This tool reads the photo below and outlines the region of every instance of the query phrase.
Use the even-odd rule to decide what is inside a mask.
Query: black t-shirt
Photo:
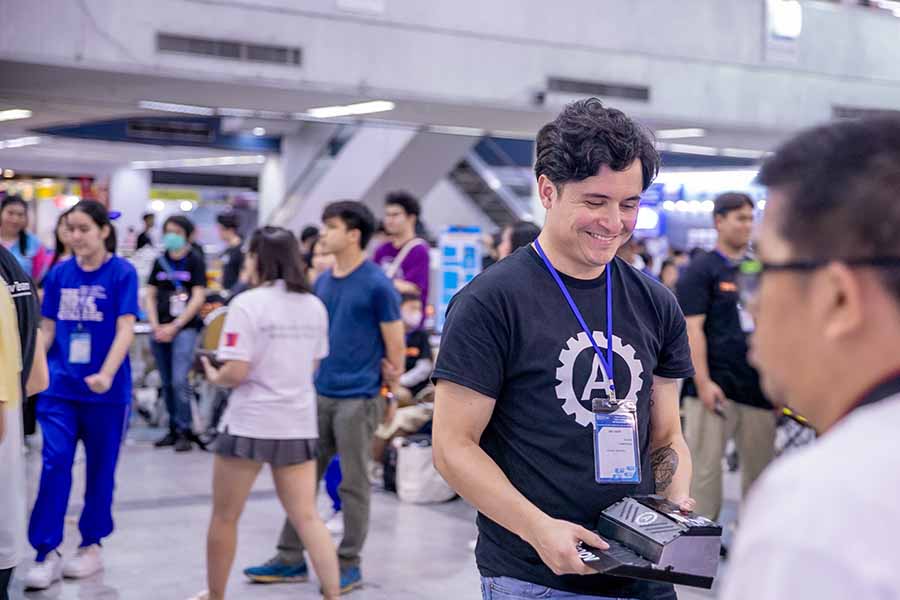
[[[244,255],[240,244],[238,245],[229,247],[223,252],[221,257],[223,270],[222,281],[223,288],[230,291],[238,282],[243,263]]]
[[[137,238],[136,245],[136,250],[139,250],[145,246],[152,245],[152,240],[147,230],[140,232]]]
[[[188,302],[193,287],[206,287],[205,262],[202,257],[194,251],[190,251],[187,255],[178,260],[174,259],[167,253],[155,260],[152,270],[148,279],[148,284],[157,288],[157,307],[159,323],[164,324],[174,321],[175,317],[170,314],[171,298],[178,290],[188,295]],[[199,316],[195,316],[185,327],[200,329],[203,324]],[[170,268],[166,269],[163,265],[164,256],[168,263]]]
[[[433,360],[428,334],[424,331],[420,329],[410,332],[406,337],[406,351],[405,372],[414,368],[419,360]],[[414,396],[427,386],[429,381],[427,377],[419,383],[411,387],[410,392]]]
[[[21,349],[21,355],[23,368],[22,373],[23,392],[32,366],[35,350],[37,332],[40,322],[40,308],[36,293],[36,287],[32,279],[28,276],[15,257],[4,247],[0,246],[0,277],[5,281],[16,308]]]
[[[610,265],[613,290],[614,373],[619,397],[637,399],[642,481],[639,485],[599,485],[594,478],[592,398],[606,394],[600,387],[603,377],[593,348],[552,277],[531,245],[521,248],[474,279],[453,298],[449,306],[434,376],[467,387],[497,400],[493,413],[481,439],[481,447],[499,466],[515,488],[545,513],[593,529],[602,510],[626,496],[656,491],[650,463],[650,399],[653,375],[679,379],[693,374],[684,319],[675,298],[665,287],[616,258]],[[574,593],[650,599],[659,586],[609,576],[555,576],[528,543],[479,513],[476,558],[482,575],[511,577]],[[579,280],[560,274],[601,349],[606,349],[606,276],[591,280]]]
[[[695,258],[680,276],[676,288],[676,293],[685,316],[705,315],[704,331],[707,342],[707,361],[711,379],[721,387],[726,397],[736,402],[751,406],[768,409],[773,408],[761,391],[758,374],[748,362],[748,334],[743,331],[739,310],[739,264],[731,261],[718,252],[709,252]],[[689,395],[697,395],[692,383],[684,392]]]

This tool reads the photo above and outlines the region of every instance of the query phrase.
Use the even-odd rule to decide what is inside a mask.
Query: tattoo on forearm
[[[653,451],[651,455],[651,464],[654,475],[656,486],[656,492],[660,494],[664,493],[672,482],[674,475],[677,470],[679,459],[677,452],[673,449],[671,444],[670,444]]]

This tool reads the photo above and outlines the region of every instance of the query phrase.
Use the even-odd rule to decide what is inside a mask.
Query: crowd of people
[[[476,554],[483,598],[675,598],[672,585],[597,575],[580,559],[576,546],[609,547],[592,528],[600,511],[629,494],[659,494],[685,510],[720,518],[725,442],[735,440],[748,507],[742,517],[725,598],[790,598],[812,585],[818,597],[889,597],[900,589],[886,561],[891,549],[873,520],[863,536],[812,499],[829,492],[837,508],[862,507],[865,521],[897,513],[889,499],[858,491],[853,473],[896,486],[897,442],[878,435],[878,426],[897,417],[897,365],[889,349],[900,332],[897,274],[900,220],[889,192],[900,186],[900,123],[889,118],[833,125],[802,134],[765,162],[760,178],[773,194],[753,248],[756,203],[744,193],[724,193],[714,200],[715,247],[654,257],[633,235],[641,196],[656,176],[661,161],[650,135],[625,115],[592,99],[571,104],[538,134],[535,173],[545,224],[513,223],[488,242],[484,272],[452,298],[436,356],[427,326],[431,254],[417,198],[403,191],[386,195],[382,224],[361,201],[335,201],[298,236],[281,227],[261,226],[244,239],[236,214],[219,215],[225,317],[216,352],[197,352],[207,294],[207,264],[192,221],[182,214],[166,218],[150,273],[142,283],[133,264],[118,255],[114,216],[99,202],[84,199],[60,215],[53,252],[28,232],[27,203],[13,195],[0,203],[0,502],[0,599],[22,557],[17,548],[26,533],[22,441],[33,413],[43,438],[40,483],[26,528],[35,561],[23,574],[27,589],[46,589],[62,578],[85,578],[103,569],[102,541],[113,533],[115,472],[132,405],[131,349],[137,319],[146,318],[169,429],[154,445],[185,453],[198,445],[213,452],[212,510],[207,537],[207,588],[194,599],[222,600],[235,555],[238,521],[257,476],[269,464],[285,520],[272,557],[243,571],[253,582],[303,582],[315,571],[323,597],[333,599],[360,586],[373,487],[395,437],[433,431],[434,465],[449,485],[479,511]],[[776,424],[789,402],[824,438],[824,442],[766,471],[774,457]],[[630,413],[634,463],[612,472],[605,462],[613,451],[594,433],[601,404]],[[60,552],[78,442],[84,444],[86,489],[77,553],[64,557]],[[196,374],[225,393],[213,440],[199,437],[192,413]],[[328,477],[344,530],[337,545],[317,509],[317,486]],[[884,556],[865,563],[827,553],[827,547],[847,538],[860,553],[869,544]],[[137,246],[155,250],[153,214],[148,214]],[[839,379],[822,384],[823,367]],[[778,518],[769,517],[770,502],[778,502]],[[849,459],[853,468],[829,468]]]
[[[40,370],[20,369],[23,391],[33,396],[43,441],[41,481],[28,526],[28,539],[37,555],[24,576],[27,589],[45,589],[61,578],[83,578],[103,569],[101,541],[113,532],[112,506],[117,455],[127,428],[133,387],[129,358],[136,318],[143,314],[151,328],[150,343],[168,418],[168,431],[154,446],[184,452],[208,444],[193,430],[191,369],[198,370],[216,387],[229,390],[214,445],[213,509],[208,538],[208,592],[199,597],[222,598],[234,554],[237,520],[260,466],[269,463],[287,517],[275,559],[244,571],[254,581],[304,580],[308,574],[304,553],[308,551],[326,597],[336,597],[361,583],[360,554],[368,529],[371,475],[389,440],[404,432],[415,433],[430,420],[431,345],[424,327],[428,289],[429,244],[416,235],[420,206],[413,196],[399,192],[387,196],[384,219],[388,240],[366,253],[378,225],[366,205],[350,201],[329,204],[322,216],[322,227],[306,227],[298,239],[284,228],[261,227],[244,243],[236,215],[225,213],[217,219],[223,245],[222,289],[228,303],[218,351],[195,360],[208,295],[206,259],[194,240],[196,227],[188,217],[174,214],[163,221],[159,255],[153,260],[140,307],[136,269],[116,252],[116,231],[109,211],[97,201],[83,200],[59,216],[56,253],[47,253],[25,229],[25,202],[14,196],[4,200],[0,219],[9,234],[2,250],[9,288],[29,286],[29,303],[41,303],[15,319],[26,332],[40,320],[39,333],[17,336],[30,344],[18,361],[26,366],[45,356],[49,366],[49,386],[39,395],[27,376]],[[74,557],[59,554],[77,442],[85,444],[86,498],[79,526],[82,541]],[[317,483],[335,456],[341,456],[335,495],[343,522],[343,540],[337,549],[316,510]],[[150,214],[139,240],[141,248],[154,247]],[[4,449],[8,452],[22,432],[10,426]],[[17,501],[24,504],[24,482],[11,478]],[[8,422],[24,421],[10,411]],[[47,340],[47,352],[35,340]],[[17,252],[5,250],[11,240]]]

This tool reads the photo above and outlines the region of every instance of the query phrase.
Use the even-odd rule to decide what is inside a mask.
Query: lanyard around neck
[[[610,397],[615,398],[615,389],[613,367],[613,314],[611,272],[611,262],[605,267],[606,291],[607,323],[607,354],[606,358],[593,337],[593,333],[586,323],[581,313],[560,276],[544,252],[539,241],[535,239],[534,246],[568,303],[574,315],[590,341],[600,361],[609,382]]]

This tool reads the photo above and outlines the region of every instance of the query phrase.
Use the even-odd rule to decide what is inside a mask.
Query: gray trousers
[[[338,549],[338,556],[341,568],[359,566],[360,554],[368,532],[370,509],[370,484],[367,474],[367,469],[374,431],[381,419],[382,407],[380,398],[336,399],[318,396],[318,422],[319,432],[317,468],[317,483],[321,479],[328,465],[336,453],[340,456],[342,477],[338,490],[341,500],[344,523],[344,534]],[[286,519],[277,546],[279,559],[284,563],[297,564],[304,561],[304,547],[292,524]]]

